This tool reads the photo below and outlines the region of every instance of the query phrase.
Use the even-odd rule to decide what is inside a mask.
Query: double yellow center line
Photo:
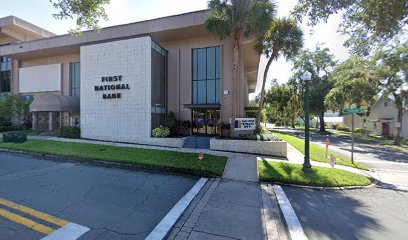
[[[25,213],[34,217],[48,222],[58,226],[62,227],[68,224],[69,222],[65,220],[46,214],[30,208],[12,202],[4,199],[0,197],[0,205],[2,205],[19,211]],[[30,219],[0,208],[0,215],[12,221],[25,226],[38,232],[45,234],[51,234],[54,230],[52,228],[36,222]]]

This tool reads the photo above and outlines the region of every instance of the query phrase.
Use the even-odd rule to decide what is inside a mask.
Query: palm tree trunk
[[[238,67],[239,63],[239,45],[241,32],[235,32],[234,35],[233,64],[233,83],[232,100],[233,98],[232,120],[231,127],[233,135],[235,136],[235,119],[237,116],[238,93],[239,75]]]
[[[259,105],[258,110],[256,125],[256,132],[259,133],[260,133],[260,126],[261,114],[264,102],[265,92],[265,85],[269,69],[272,62],[275,57],[275,52],[273,52],[269,60],[268,61],[264,71],[263,82],[261,92],[261,96]]]

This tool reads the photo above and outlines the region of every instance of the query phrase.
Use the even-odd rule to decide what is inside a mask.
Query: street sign
[[[343,114],[364,114],[365,112],[365,110],[361,108],[347,108],[349,109],[344,109],[343,112]]]

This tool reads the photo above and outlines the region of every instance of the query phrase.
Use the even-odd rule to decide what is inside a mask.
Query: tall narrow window
[[[192,65],[193,72],[192,81],[193,81],[192,88],[192,104],[216,104],[220,103],[220,46],[215,47],[201,48],[193,49],[192,58]]]
[[[152,41],[151,56],[151,78],[151,98],[152,116],[151,123],[152,129],[156,128],[163,124],[167,110],[166,109],[166,105],[167,93],[166,88],[167,82],[166,77],[167,59],[167,51],[159,45]]]
[[[80,63],[78,62],[74,63],[70,63],[70,74],[71,92],[70,90],[71,96],[72,96],[80,98]]]
[[[11,91],[11,64],[12,60],[10,58],[4,57],[0,57],[0,92],[2,93]]]

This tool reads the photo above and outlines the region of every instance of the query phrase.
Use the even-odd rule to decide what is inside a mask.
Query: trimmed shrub
[[[257,134],[255,135],[244,135],[237,138],[239,140],[245,140],[262,141],[281,141],[281,139],[273,134]]]
[[[18,125],[20,126],[16,125],[8,124],[6,125],[0,125],[0,132],[18,131],[21,131],[25,129],[25,126],[23,125]]]
[[[153,137],[158,138],[165,138],[169,136],[170,136],[170,129],[167,127],[160,126],[160,127],[153,129],[152,133]]]
[[[165,120],[163,126],[168,128],[170,132],[169,136],[174,136],[178,135],[180,123],[179,122],[177,119],[176,114],[173,112],[169,112],[165,118]]]
[[[341,131],[350,132],[350,128],[345,126],[337,126],[336,130]]]
[[[220,130],[222,138],[223,137],[228,137],[230,136],[231,124],[226,122],[222,122],[218,125],[219,130]]]
[[[67,138],[76,139],[80,138],[80,127],[76,126],[71,126],[67,127],[63,127],[61,130],[61,135],[63,138]]]
[[[363,129],[361,128],[356,128],[355,131],[355,133],[363,133]]]
[[[188,120],[184,120],[186,121],[178,121],[178,128],[177,135],[181,136],[185,136],[190,135],[190,130],[192,127],[192,123]]]
[[[12,131],[14,132],[9,132],[3,133],[3,142],[21,143],[27,141],[27,134],[25,132],[21,131]]]

